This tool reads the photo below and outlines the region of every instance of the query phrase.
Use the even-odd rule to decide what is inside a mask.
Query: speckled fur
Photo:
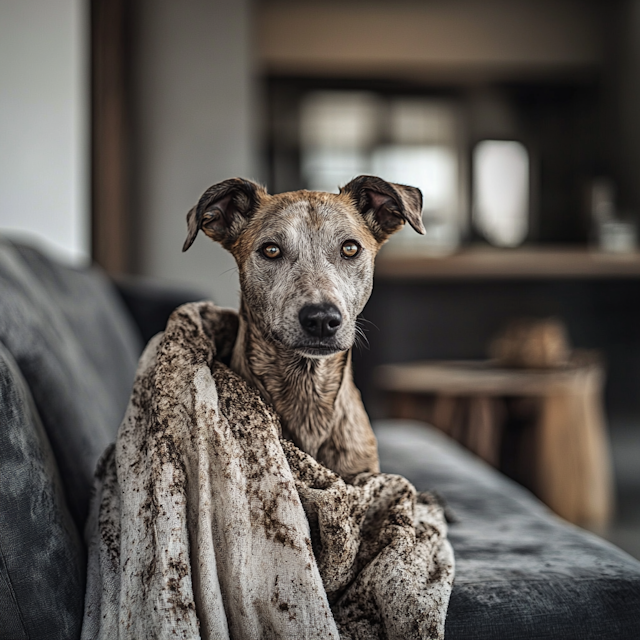
[[[285,638],[339,638],[351,640],[441,638],[453,576],[453,559],[442,511],[435,501],[421,505],[412,486],[403,477],[361,472],[348,483],[280,435],[281,427],[277,414],[249,384],[219,360],[230,353],[238,322],[234,312],[216,309],[210,302],[185,305],[174,312],[164,333],[150,342],[142,356],[132,396],[114,448],[108,450],[98,468],[96,488],[87,530],[90,561],[82,639],[185,638]]]
[[[284,435],[323,464],[344,477],[367,471],[379,471],[376,441],[358,391],[353,384],[350,351],[356,336],[356,321],[372,291],[375,255],[388,237],[408,222],[422,234],[422,199],[419,189],[388,183],[373,176],[360,176],[341,189],[339,194],[305,191],[269,195],[263,187],[237,177],[212,186],[188,214],[188,236],[183,249],[188,249],[200,229],[231,252],[238,263],[241,291],[240,328],[230,367],[258,388],[263,398],[273,405],[281,420]],[[332,355],[311,357],[306,349],[313,345],[299,322],[298,313],[306,304],[332,304],[341,312],[342,323],[331,341]],[[357,256],[346,260],[339,250],[346,240],[356,241],[361,248]],[[259,249],[267,243],[275,243],[282,249],[281,259],[268,260]]]

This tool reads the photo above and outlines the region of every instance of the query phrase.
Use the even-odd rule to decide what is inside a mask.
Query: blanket
[[[260,639],[265,638],[378,639],[442,638],[454,571],[453,554],[446,537],[446,524],[441,505],[427,494],[419,494],[407,480],[397,475],[362,473],[346,481],[282,438],[278,417],[256,390],[227,367],[237,328],[237,316],[208,302],[182,305],[172,315],[164,332],[152,339],[141,358],[130,402],[115,443],[100,460],[86,534],[89,551],[88,578],[82,640],[145,638]]]

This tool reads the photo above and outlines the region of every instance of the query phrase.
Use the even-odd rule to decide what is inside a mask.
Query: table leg
[[[474,396],[469,399],[469,407],[466,444],[469,449],[494,467],[498,468],[500,463],[500,451],[502,432],[502,421],[499,415],[498,399],[487,396]]]
[[[597,530],[605,528],[611,514],[613,499],[610,455],[601,398],[601,384],[598,376],[589,372],[576,378],[574,384],[564,389],[555,391],[543,398],[539,422],[537,427],[536,478],[536,489],[540,498],[558,514],[571,522]]]

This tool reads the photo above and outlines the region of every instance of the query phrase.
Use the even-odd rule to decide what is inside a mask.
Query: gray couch
[[[84,593],[85,551],[81,536],[88,505],[93,470],[105,446],[113,440],[126,405],[138,355],[145,340],[162,326],[174,306],[197,297],[193,292],[170,291],[130,281],[116,286],[96,270],[75,271],[52,261],[33,249],[0,241],[0,639],[76,639],[80,632]],[[418,423],[387,422],[376,424],[383,470],[405,475],[420,489],[436,489],[447,501],[456,519],[450,526],[450,536],[456,555],[457,571],[446,627],[448,639],[591,638],[640,638],[640,563],[609,544],[554,517],[536,499],[433,430]]]

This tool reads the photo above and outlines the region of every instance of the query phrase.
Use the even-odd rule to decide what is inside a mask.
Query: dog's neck
[[[283,436],[293,440],[295,444],[312,456],[317,457],[318,449],[327,438],[338,421],[345,417],[341,415],[343,403],[338,400],[344,388],[352,383],[350,351],[342,352],[323,358],[307,358],[264,336],[251,318],[246,308],[241,304],[239,316],[239,329],[232,356],[231,367],[234,371],[257,387],[264,399],[272,405],[281,419]]]

